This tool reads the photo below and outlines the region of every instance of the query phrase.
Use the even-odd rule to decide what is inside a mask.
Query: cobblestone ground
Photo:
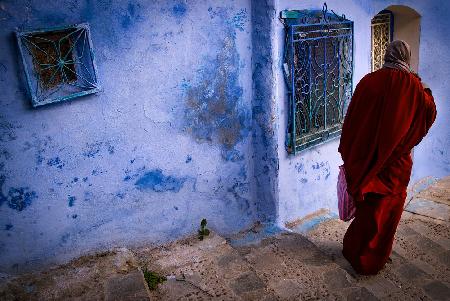
[[[13,279],[3,279],[0,285],[0,300],[267,300],[450,300],[450,216],[449,212],[450,198],[450,176],[439,181],[428,179],[412,188],[398,229],[391,262],[376,276],[358,276],[341,255],[342,239],[348,225],[326,211],[320,211],[304,219],[288,224],[289,231],[281,231],[276,228],[257,225],[251,230],[226,239],[213,233],[202,241],[194,237],[157,247],[140,248],[131,251],[123,249],[81,258],[47,271],[26,275]],[[167,280],[151,291],[147,289],[142,273],[144,268],[166,276]],[[422,186],[429,186],[426,190]]]

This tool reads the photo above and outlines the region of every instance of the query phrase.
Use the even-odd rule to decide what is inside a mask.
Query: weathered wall
[[[447,1],[422,1],[406,0],[394,2],[380,0],[373,3],[370,11],[373,12],[393,4],[404,5],[414,9],[421,15],[421,22],[419,66],[419,74],[423,80],[431,87],[438,112],[436,121],[426,137],[414,150],[414,161],[412,182],[427,176],[441,177],[450,174],[450,106],[449,102],[450,96],[447,79],[450,75],[450,37],[447,32],[450,25],[450,3]]]
[[[284,30],[277,16],[282,9],[322,9],[322,3],[310,0],[226,0],[109,1],[71,0],[54,2],[22,0],[14,2],[0,2],[0,272],[20,272],[50,262],[60,262],[88,251],[117,246],[172,240],[195,231],[201,218],[207,218],[211,228],[222,233],[234,232],[249,226],[255,221],[284,223],[304,216],[320,208],[328,208],[336,212],[335,184],[341,159],[337,150],[339,138],[289,157],[284,146],[287,119],[287,91],[282,72]],[[450,173],[450,138],[448,92],[445,79],[450,77],[449,37],[445,32],[449,21],[450,5],[434,1],[410,1],[328,0],[328,7],[354,21],[354,86],[370,69],[370,20],[379,11],[393,4],[409,5],[421,15],[419,74],[433,88],[438,110],[438,118],[428,137],[414,151],[414,180],[430,175],[442,176]],[[34,109],[30,106],[13,31],[71,24],[90,22],[93,41],[103,92],[69,102]]]
[[[276,23],[277,47],[276,63],[278,67],[277,74],[277,95],[278,117],[276,121],[278,125],[278,152],[280,160],[279,195],[279,218],[278,222],[282,225],[286,222],[300,218],[321,208],[327,208],[337,213],[336,185],[338,173],[338,167],[343,163],[337,150],[339,143],[339,137],[323,144],[293,155],[288,154],[284,145],[287,123],[288,105],[287,89],[282,72],[282,62],[284,47],[284,28],[280,21]],[[354,86],[370,69],[370,19],[361,6],[351,1],[327,1],[328,9],[332,9],[338,14],[345,14],[348,19],[354,21]],[[287,9],[322,9],[323,4],[316,1],[304,1],[278,0],[277,12]]]
[[[268,222],[275,222],[278,215],[278,197],[279,161],[278,156],[277,125],[274,121],[277,115],[276,106],[274,106],[276,93],[275,78],[275,73],[278,66],[272,62],[275,52],[276,38],[274,34],[274,23],[278,21],[273,0],[252,0],[252,39],[253,53],[252,57],[253,77],[253,104],[252,108],[253,126],[252,138],[253,148],[254,179],[253,194],[256,205],[257,203],[258,218],[263,221]]]
[[[252,224],[257,216],[250,188],[253,175],[251,134],[252,120],[251,1],[193,1],[187,0],[157,1],[36,1],[0,1],[0,272],[19,272],[47,262],[59,262],[87,251],[116,246],[171,240],[197,230],[201,218],[207,218],[209,227],[223,233],[237,231]],[[31,29],[89,22],[103,93],[33,110],[26,92],[25,81],[13,32],[18,29]]]
[[[370,20],[375,14],[393,4],[406,5],[416,10],[422,16],[421,23],[419,74],[432,88],[439,116],[429,134],[415,150],[414,155],[413,182],[426,176],[434,176],[441,177],[450,173],[450,108],[448,102],[450,92],[445,86],[450,72],[449,64],[450,56],[446,55],[450,46],[450,38],[443,32],[449,25],[450,5],[437,1],[402,1],[394,3],[390,1],[369,1],[363,0],[343,1],[327,1],[328,7],[338,14],[345,14],[348,19],[354,21],[354,87],[364,75],[370,72],[370,53],[371,41]],[[275,22],[275,30],[277,49],[273,64],[277,66],[276,81],[277,90],[276,95],[277,100],[276,104],[278,112],[276,122],[278,131],[279,177],[279,197],[278,208],[280,224],[300,218],[321,208],[327,208],[337,213],[336,187],[338,167],[343,162],[338,152],[339,138],[299,153],[295,156],[288,155],[284,145],[287,122],[287,91],[282,72],[282,59],[284,47],[284,31],[281,22]],[[277,0],[276,5],[277,15],[283,9],[321,9],[323,3],[312,1]]]
[[[394,33],[393,40],[404,40],[408,43],[411,48],[411,68],[414,72],[418,73],[419,62],[420,48],[420,27],[421,17],[416,11],[409,7],[400,5],[392,5],[386,8],[393,13],[394,21]]]

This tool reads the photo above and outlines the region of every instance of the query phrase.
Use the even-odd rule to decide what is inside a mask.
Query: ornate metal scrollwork
[[[378,14],[372,19],[371,24],[372,39],[371,52],[372,61],[371,66],[371,70],[375,71],[381,68],[383,64],[385,52],[389,44],[392,40],[392,26],[393,16],[391,12],[387,11],[383,11]]]
[[[353,57],[353,22],[333,12],[329,13],[325,3],[322,11],[295,11],[296,13],[286,14],[296,18],[286,19],[286,48],[284,62],[284,70],[290,93],[290,116],[288,124],[287,146],[289,153],[294,153],[321,143],[340,135],[346,107],[350,100],[352,91]]]
[[[90,30],[88,24],[79,24],[72,26],[16,33],[25,73],[33,106],[39,106],[55,102],[66,100],[100,91],[90,36]]]

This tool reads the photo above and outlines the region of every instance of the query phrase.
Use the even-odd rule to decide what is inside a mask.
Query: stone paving
[[[45,271],[26,275],[0,282],[0,300],[266,300],[450,300],[450,216],[443,211],[450,205],[450,177],[437,181],[433,181],[427,189],[420,189],[409,195],[406,208],[399,226],[390,263],[376,276],[361,276],[356,274],[341,254],[342,240],[348,224],[339,220],[332,214],[324,210],[300,220],[286,225],[288,229],[282,230],[273,226],[256,225],[251,230],[237,234],[226,239],[214,233],[200,242],[196,236],[157,247],[144,247],[133,250],[122,249],[77,259],[68,264]],[[168,277],[156,290],[148,290],[142,274],[144,268]],[[422,202],[421,206],[411,205],[418,201]]]

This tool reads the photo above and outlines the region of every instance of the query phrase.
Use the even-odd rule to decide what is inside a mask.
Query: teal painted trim
[[[53,27],[43,29],[19,31],[15,33],[17,40],[20,54],[27,82],[27,87],[31,100],[32,106],[36,107],[48,104],[70,100],[102,91],[98,79],[98,74],[90,31],[90,26],[86,22],[74,25]],[[78,56],[67,64],[78,65],[80,69],[82,65],[89,75],[82,73],[76,69],[70,71],[75,74],[77,83],[73,83],[67,79],[67,75],[65,69],[69,70],[65,61],[68,54],[62,57],[60,53],[57,54],[58,58],[54,58],[59,62],[61,60],[63,65],[59,66],[52,62],[55,65],[45,67],[46,69],[51,68],[55,69],[50,82],[57,73],[64,77],[62,82],[58,83],[54,91],[50,91],[49,95],[43,98],[39,94],[39,87],[41,87],[39,81],[39,74],[35,74],[33,70],[34,66],[30,66],[29,61],[35,60],[32,52],[27,48],[32,47],[38,47],[27,39],[39,34],[44,34],[48,32],[62,32],[60,31],[73,30],[64,37],[58,40],[52,41],[54,43],[59,42],[73,34],[80,32],[69,50],[74,56],[77,53],[78,41],[83,40],[82,55]],[[72,93],[68,92],[67,95],[62,95],[55,97],[50,96],[60,91],[60,89],[68,85],[74,86],[81,90]],[[38,64],[42,65],[49,65],[48,64]],[[24,45],[28,42],[28,46]]]
[[[40,101],[37,103],[32,105],[35,107],[37,107],[53,103],[60,102],[68,101],[73,99],[76,98],[88,95],[97,93],[102,91],[102,89],[100,88],[94,88],[94,89],[83,91],[71,94],[67,96],[56,98],[59,100],[51,99],[51,98]]]
[[[282,12],[281,10],[281,15],[280,15],[282,19],[297,19],[301,17],[302,15],[302,13],[300,11],[284,10]]]
[[[329,212],[318,216],[316,216],[304,222],[292,229],[294,232],[298,233],[305,234],[317,228],[320,224],[329,220],[338,219],[339,217],[338,215],[332,212]]]

